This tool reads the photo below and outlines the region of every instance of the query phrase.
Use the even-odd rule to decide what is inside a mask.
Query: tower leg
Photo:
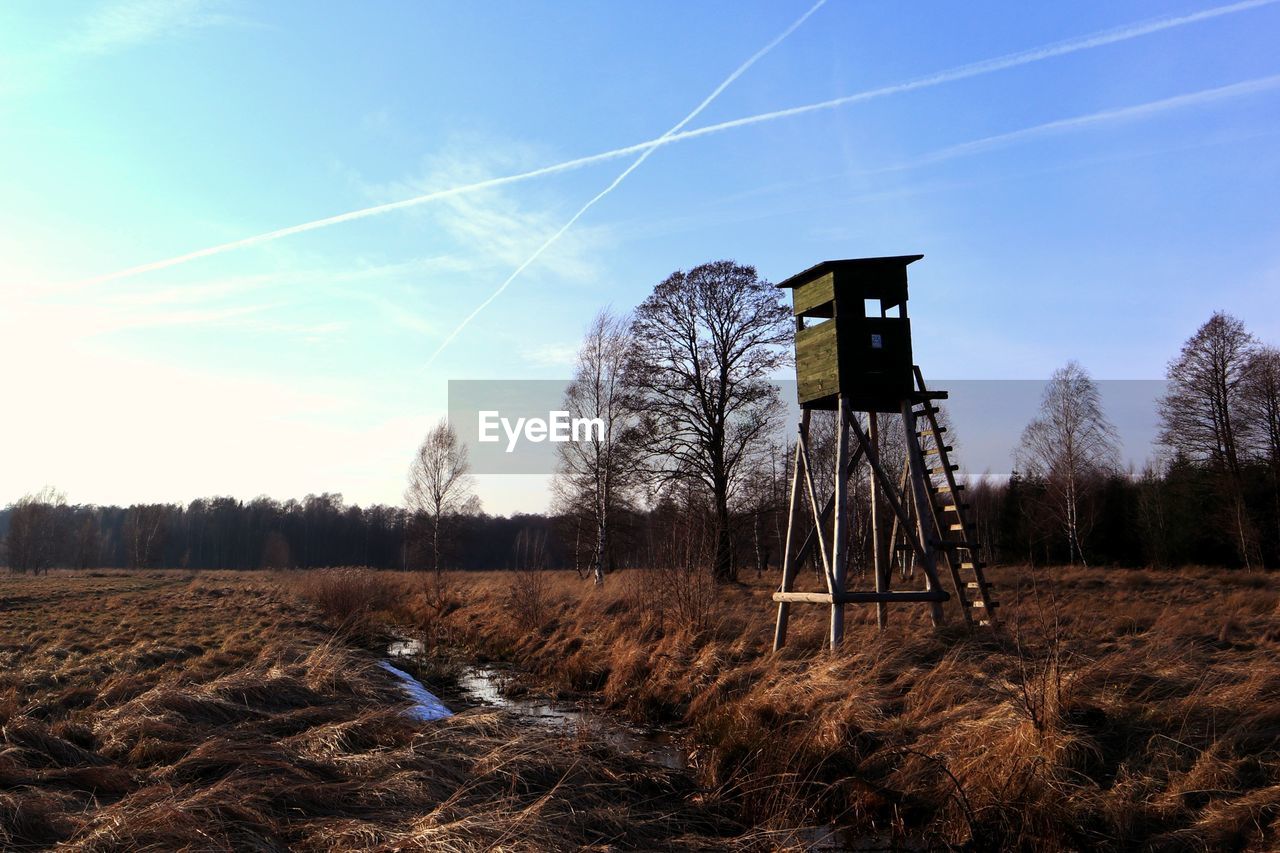
[[[900,568],[900,575],[903,580],[914,578],[914,553],[903,552]],[[906,495],[910,471],[910,458],[906,456],[898,484],[898,494]],[[895,515],[893,522],[893,531],[889,540],[889,548],[895,547],[898,540],[899,520]]]
[[[884,565],[882,551],[882,528],[884,521],[881,515],[879,491],[880,487],[875,469],[871,469],[869,476],[870,490],[870,516],[872,561],[875,589],[878,594],[887,591],[886,575],[888,567]],[[868,434],[871,445],[879,452],[878,433],[878,414],[871,411],[868,415]],[[876,603],[878,629],[883,630],[887,623],[887,603],[882,601]]]
[[[844,635],[844,604],[838,599],[845,591],[846,566],[847,514],[847,474],[846,470],[849,447],[848,419],[851,415],[847,396],[840,393],[837,405],[837,437],[834,491],[834,515],[831,569],[832,590],[833,597],[830,628],[830,645],[833,653],[840,647]]]
[[[801,457],[801,446],[797,440],[794,460],[784,550],[780,591],[790,592],[797,568],[798,561],[793,553],[793,546],[796,516],[800,497]],[[785,643],[789,620],[790,602],[779,602],[773,649],[777,652]],[[809,411],[804,409],[798,433],[802,435],[807,431]]]

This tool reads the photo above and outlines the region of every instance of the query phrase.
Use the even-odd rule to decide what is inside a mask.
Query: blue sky
[[[271,3],[132,0],[54,4],[13,0],[0,6],[0,351],[8,367],[0,451],[0,502],[52,482],[77,502],[121,502],[342,491],[349,500],[399,502],[413,446],[445,409],[448,378],[563,378],[584,327],[599,307],[630,308],[670,271],[729,256],[777,280],[825,258],[924,252],[911,274],[917,360],[931,377],[1041,378],[1072,357],[1103,378],[1157,378],[1182,341],[1216,308],[1239,314],[1260,338],[1280,342],[1280,53],[1280,3],[896,4],[829,0],[721,92],[685,129],[765,117],[661,146],[549,246],[460,332],[457,326],[637,157],[634,153],[160,266],[156,262],[343,213],[547,167],[657,139],[812,7],[813,3]],[[490,512],[545,508],[544,480],[485,477],[479,489]],[[773,112],[879,90],[879,96],[773,118]]]

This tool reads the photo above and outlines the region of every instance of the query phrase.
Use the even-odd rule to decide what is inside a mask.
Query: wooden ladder
[[[927,400],[913,408],[917,427],[916,434],[927,464],[927,486],[934,502],[934,520],[935,546],[948,568],[967,625],[998,626],[996,611],[1000,603],[993,598],[993,585],[986,579],[975,526],[969,519],[969,505],[962,500],[963,484],[957,482],[955,472],[959,466],[951,462],[950,453],[952,448],[945,443],[946,428],[939,424],[937,407]],[[914,365],[915,379],[921,394],[928,394],[920,368]]]

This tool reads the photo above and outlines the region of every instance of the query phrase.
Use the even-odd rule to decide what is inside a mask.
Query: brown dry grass
[[[500,713],[469,711],[436,723],[416,723],[404,716],[405,697],[372,656],[341,642],[270,575],[160,572],[91,572],[0,578],[0,848],[92,850],[397,850],[724,849],[729,823],[693,801],[689,779],[617,753],[588,733],[568,736],[523,725]]]
[[[445,580],[456,601],[445,619],[449,635],[473,654],[514,660],[540,683],[565,692],[588,692],[637,720],[683,720],[693,735],[700,772],[746,819],[771,827],[833,819],[862,829],[902,833],[938,846],[1038,850],[1273,850],[1280,844],[1280,576],[1211,570],[1007,569],[992,572],[1003,591],[1005,629],[1000,635],[929,626],[923,608],[897,608],[889,632],[876,633],[870,608],[849,607],[852,624],[845,650],[834,658],[820,651],[826,613],[816,606],[796,606],[791,642],[782,655],[772,655],[772,578],[723,589],[699,628],[664,606],[657,573],[627,572],[597,590],[571,573],[550,573],[544,589],[546,619],[533,630],[512,617],[508,573],[457,574]],[[408,622],[420,604],[410,596],[394,617]]]

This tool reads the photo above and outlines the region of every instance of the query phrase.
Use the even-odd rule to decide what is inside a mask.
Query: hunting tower
[[[906,266],[923,255],[824,262],[782,282],[778,287],[791,289],[797,325],[795,339],[797,378],[800,404],[808,408],[835,409],[842,394],[853,411],[900,412],[900,402],[913,392],[910,322],[906,313],[907,289]]]
[[[778,284],[792,293],[796,325],[795,360],[801,419],[798,430],[780,590],[772,596],[779,605],[774,650],[785,644],[791,603],[819,603],[831,606],[830,643],[834,649],[843,639],[845,603],[876,603],[879,627],[886,624],[888,604],[895,602],[927,603],[935,625],[944,619],[943,603],[956,598],[967,623],[995,624],[994,606],[961,495],[964,486],[956,481],[936,402],[947,397],[946,392],[929,391],[912,359],[910,321],[907,314],[907,267],[923,255],[825,261]],[[812,411],[833,409],[837,420],[834,483],[831,496],[819,507],[809,435]],[[867,462],[866,543],[853,543],[854,518],[849,505],[849,479],[861,473],[861,462]],[[902,418],[901,476],[892,477],[885,466],[880,414]],[[794,589],[799,566],[816,554],[826,592],[801,592]],[[874,576],[873,590],[847,589],[849,563],[860,563]],[[914,579],[918,570],[924,587],[891,589],[895,568],[902,581]],[[949,575],[954,595],[941,588],[939,569]],[[802,520],[801,503],[810,507],[809,520]],[[860,545],[859,559],[850,559],[853,544]]]

